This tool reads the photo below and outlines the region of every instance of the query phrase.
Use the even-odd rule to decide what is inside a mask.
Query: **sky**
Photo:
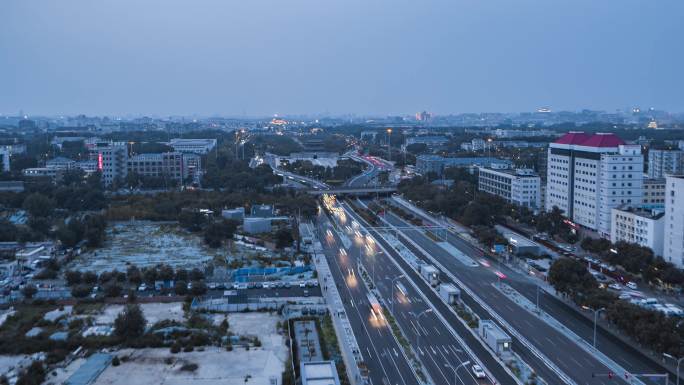
[[[604,109],[608,111],[635,106],[684,112],[684,0],[242,0],[1,0],[0,5],[0,113],[39,115],[183,115],[260,116],[296,114],[369,115],[407,114],[425,110],[438,114],[473,112],[519,112],[548,106],[554,110]]]

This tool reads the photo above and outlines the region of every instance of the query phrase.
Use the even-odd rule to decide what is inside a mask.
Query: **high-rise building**
[[[684,151],[676,150],[661,150],[651,149],[648,154],[648,163],[647,170],[649,178],[662,178],[666,175],[680,175],[684,170]]]
[[[677,176],[666,176],[665,212],[664,239],[663,252],[663,257],[666,261],[671,263],[680,268],[684,268],[684,176],[681,175]]]
[[[532,210],[537,210],[541,208],[541,178],[534,171],[529,169],[499,170],[483,167],[479,167],[478,190],[502,197],[508,202],[520,206],[526,207]]]
[[[577,224],[589,229],[597,231],[599,235],[606,238],[610,237],[611,217],[611,209],[623,205],[641,205],[643,182],[643,158],[640,145],[628,145],[616,135],[609,133],[588,134],[583,132],[569,132],[549,145],[548,156],[546,197],[546,209],[550,210],[555,206],[564,211],[565,216]]]
[[[642,207],[646,209],[664,209],[665,205],[665,193],[666,187],[665,178],[658,178],[656,179],[648,178],[643,179],[643,188]]]
[[[128,148],[125,142],[99,142],[92,148],[91,153],[97,162],[97,169],[102,172],[102,183],[106,186],[110,186],[116,182],[122,183],[126,179],[128,168]]]
[[[9,172],[11,167],[10,166],[10,153],[11,152],[7,151],[0,150],[0,171],[3,172]]]

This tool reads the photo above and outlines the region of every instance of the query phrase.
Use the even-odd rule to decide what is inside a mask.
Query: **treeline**
[[[326,167],[319,165],[314,165],[310,160],[298,160],[290,164],[284,165],[284,169],[293,173],[311,178],[325,181],[330,184],[340,184],[354,176],[361,174],[365,165],[350,159],[343,159],[338,161],[336,167]]]
[[[640,307],[623,300],[619,300],[615,294],[599,288],[598,283],[588,271],[583,263],[569,258],[562,258],[555,261],[549,271],[548,280],[558,292],[570,298],[575,304],[593,309],[606,308],[605,316],[607,320],[613,324],[620,330],[631,337],[639,343],[659,353],[667,353],[678,357],[684,354],[684,347],[681,343],[684,339],[684,330],[681,326],[681,320],[673,317],[667,317],[663,313]]]
[[[614,244],[605,239],[594,240],[586,237],[581,244],[583,249],[596,253],[604,260],[612,265],[621,267],[629,273],[640,277],[649,283],[659,286],[675,285],[680,286],[684,285],[684,272],[665,260],[660,256],[656,256],[650,248],[631,243],[621,241]]]

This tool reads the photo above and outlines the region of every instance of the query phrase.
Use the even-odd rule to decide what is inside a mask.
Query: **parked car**
[[[303,281],[299,283],[299,287],[301,288],[305,288],[306,286],[306,282]]]
[[[637,290],[638,288],[637,284],[631,281],[626,284],[626,285],[628,288],[633,290]]]
[[[619,291],[622,290],[622,286],[620,284],[616,283],[613,283],[608,286],[611,289]]]
[[[471,369],[474,376],[479,379],[483,379],[486,378],[486,375],[482,368],[478,365],[473,365]]]

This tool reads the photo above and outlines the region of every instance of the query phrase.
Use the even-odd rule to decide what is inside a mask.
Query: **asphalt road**
[[[335,231],[332,240],[322,240],[325,256],[328,262],[334,282],[337,286],[341,298],[349,321],[369,372],[369,377],[373,385],[418,385],[419,383],[410,365],[401,353],[401,348],[396,341],[387,327],[383,327],[372,319],[370,309],[366,301],[367,292],[365,286],[349,277],[349,269],[357,271],[351,259],[339,257],[339,249],[341,242]],[[320,234],[325,234],[327,229],[332,229],[326,215],[320,215],[318,222]]]
[[[506,273],[506,283],[517,289],[525,283],[516,273],[497,265],[473,267],[464,265],[443,248],[420,231],[406,228],[401,231],[428,253],[473,291],[513,327],[567,375],[579,384],[605,384],[628,383],[622,379],[623,372],[611,380],[605,377],[592,378],[592,373],[605,374],[611,371],[597,359],[557,330],[521,308],[507,297],[503,295],[493,286],[499,279],[495,273],[496,270]],[[478,262],[480,252],[472,248],[465,248],[462,241],[454,236],[450,236],[448,241]],[[393,225],[412,226],[389,213],[385,218]],[[426,259],[421,251],[408,242],[403,242],[417,255]],[[471,299],[470,306],[482,312],[482,316],[487,317],[486,312]],[[530,296],[530,290],[534,290],[536,296],[536,288],[527,286],[523,288],[523,294]],[[621,353],[610,356],[620,364],[625,364],[621,359]],[[538,363],[530,362],[537,370],[541,370]],[[547,306],[543,307],[545,311],[551,301],[545,301]],[[632,366],[627,370],[634,370]]]
[[[474,378],[470,369],[475,362],[465,351],[461,343],[434,312],[425,314],[416,319],[416,315],[432,307],[425,303],[418,291],[423,294],[436,310],[455,331],[482,363],[493,375],[498,384],[513,385],[515,381],[447,307],[447,306],[419,275],[399,256],[397,252],[371,229],[370,234],[392,255],[387,255],[376,246],[371,252],[355,253],[351,256],[361,261],[375,281],[378,289],[386,303],[391,305],[393,297],[395,299],[393,315],[413,346],[435,383],[453,384],[455,379],[458,379],[457,384],[493,384],[492,379],[480,380]],[[392,281],[405,272],[405,277],[395,280],[402,283],[407,292],[404,296],[399,290],[392,288]],[[458,377],[454,376],[454,368],[467,361],[471,363],[457,371]],[[348,209],[347,211],[358,223],[363,223],[360,217]],[[393,260],[400,262],[401,269],[394,264]],[[417,286],[417,290],[410,282]]]
[[[645,355],[624,341],[619,339],[599,325],[597,329],[597,348],[631,373],[666,373],[667,369],[656,360],[651,357]],[[560,321],[577,335],[589,343],[593,342],[593,323],[591,318],[577,312],[577,310],[564,303],[555,297],[543,294],[541,290],[540,308],[544,311]],[[496,266],[507,275],[507,283],[532,302],[536,301],[537,290],[534,279],[509,268],[505,266]],[[480,251],[461,238],[449,232],[447,236],[448,242],[471,257],[481,255]],[[672,381],[675,379],[674,373],[670,372]],[[493,259],[491,263],[497,263]],[[655,384],[659,382],[649,382]]]

